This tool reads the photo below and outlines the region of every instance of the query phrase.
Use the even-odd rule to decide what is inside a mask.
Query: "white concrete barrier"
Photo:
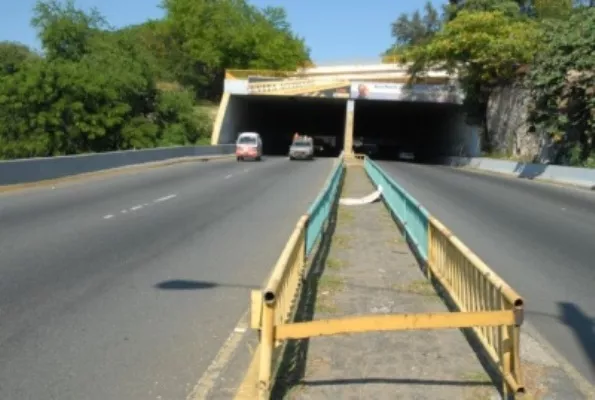
[[[541,164],[526,163],[506,160],[495,159],[483,157],[447,157],[442,160],[445,164],[455,167],[465,167],[511,175],[520,178],[540,180],[573,185],[592,190],[595,190],[595,169]]]

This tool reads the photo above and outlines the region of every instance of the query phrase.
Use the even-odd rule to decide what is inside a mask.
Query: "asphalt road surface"
[[[527,319],[551,345],[575,367],[590,383],[595,384],[595,193],[523,180],[458,170],[449,167],[390,162],[379,162],[380,166],[458,236],[503,278],[525,298]]]
[[[331,159],[319,159],[312,162],[290,162],[285,158],[268,158],[259,163],[227,161],[182,164],[51,189],[0,196],[0,400],[52,399],[60,400],[153,399],[185,399],[249,305],[249,289],[260,287],[275,262],[298,219],[313,200],[330,172]]]

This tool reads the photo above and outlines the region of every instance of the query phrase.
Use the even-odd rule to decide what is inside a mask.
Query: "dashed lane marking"
[[[178,196],[175,194],[171,194],[166,196],[153,200],[155,201],[152,202],[157,203],[169,200],[174,198]]]

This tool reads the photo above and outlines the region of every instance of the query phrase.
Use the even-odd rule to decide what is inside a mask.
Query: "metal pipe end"
[[[274,304],[276,297],[275,293],[271,290],[267,290],[264,292],[263,299],[263,300],[265,304],[270,305]]]

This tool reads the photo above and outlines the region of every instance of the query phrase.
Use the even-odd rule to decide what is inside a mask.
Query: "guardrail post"
[[[505,325],[501,325],[499,328],[500,334],[500,355],[502,374],[503,379],[502,382],[502,391],[503,399],[508,399],[510,394],[509,386],[507,380],[507,376],[511,376],[511,352],[512,348],[509,333],[509,327]]]
[[[435,257],[434,243],[431,223],[428,218],[427,225],[427,237],[428,243],[427,250],[428,254],[427,255],[427,259],[425,265],[427,279],[432,283],[432,276],[431,265],[434,265],[435,261],[434,257]]]
[[[275,339],[274,329],[275,307],[275,303],[269,304],[265,303],[263,306],[262,323],[260,345],[259,381],[259,400],[270,400],[272,361]]]

